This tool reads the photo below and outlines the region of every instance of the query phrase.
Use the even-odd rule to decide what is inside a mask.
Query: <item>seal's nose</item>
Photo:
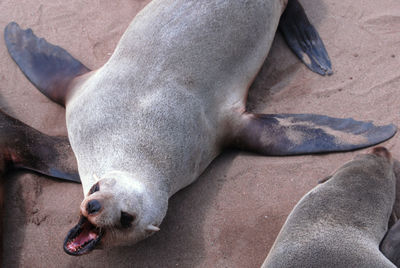
[[[86,209],[89,215],[94,214],[100,211],[101,207],[101,206],[100,202],[94,199],[95,200],[90,200],[87,204]]]
[[[372,149],[372,154],[376,154],[375,155],[383,157],[389,160],[391,159],[391,154],[385,147],[379,146],[380,147],[376,147]]]

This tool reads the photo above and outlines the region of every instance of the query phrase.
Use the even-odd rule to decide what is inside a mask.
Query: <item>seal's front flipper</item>
[[[16,22],[10,22],[5,29],[4,36],[6,45],[11,56],[29,80],[47,97],[65,107],[65,99],[68,93],[68,85],[74,78],[90,71],[89,69],[70,55],[67,51],[60,47],[52,45],[45,40],[34,35],[31,29],[22,30]]]
[[[321,115],[307,114],[277,114],[273,115],[255,114],[244,114],[241,118],[241,122],[238,127],[237,131],[233,138],[233,145],[238,148],[260,153],[266,155],[293,155],[313,153],[318,153],[353,150],[373,145],[379,143],[388,139],[394,135],[396,131],[395,125],[377,126],[369,122],[356,121],[350,118],[344,119],[339,119]]]
[[[80,182],[79,176],[77,170],[77,165],[76,160],[67,138],[65,137],[54,137],[46,135],[32,128],[18,120],[11,117],[0,110],[0,157],[5,164],[5,168],[21,168],[31,170],[46,175],[70,181]]]
[[[300,3],[296,0],[289,0],[286,8],[281,17],[279,24],[279,29],[283,35],[287,43],[292,50],[300,59],[303,63],[313,71],[321,75],[332,74],[332,69],[330,59],[323,43],[318,33],[310,23]]]
[[[397,221],[389,230],[386,234],[386,235],[382,241],[380,247],[381,252],[394,264],[397,266],[395,267],[400,267],[400,221]]]

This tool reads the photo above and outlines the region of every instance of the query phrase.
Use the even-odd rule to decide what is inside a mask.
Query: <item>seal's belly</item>
[[[219,152],[217,141],[217,123],[204,113],[204,108],[200,100],[195,97],[180,90],[173,90],[155,91],[140,97],[123,94],[119,95],[111,94],[118,89],[96,91],[95,82],[91,82],[88,88],[80,96],[69,103],[67,107],[67,126],[71,145],[77,157],[80,175],[88,178],[82,181],[89,181],[88,186],[84,185],[84,192],[91,184],[93,174],[100,176],[105,173],[114,170],[121,170],[133,173],[138,173],[142,176],[155,177],[156,175],[165,179],[170,191],[174,192],[191,183],[206,167]]]

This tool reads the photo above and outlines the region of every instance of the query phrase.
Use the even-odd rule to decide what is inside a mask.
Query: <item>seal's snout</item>
[[[101,204],[98,200],[94,199],[88,202],[86,206],[86,210],[89,215],[92,215],[98,213],[101,209],[102,208]]]
[[[381,146],[373,148],[371,153],[376,155],[379,156],[383,157],[389,160],[393,159],[392,158],[391,153],[384,147]]]

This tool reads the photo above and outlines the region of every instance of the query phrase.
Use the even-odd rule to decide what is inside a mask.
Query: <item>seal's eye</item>
[[[97,182],[97,183],[93,185],[89,191],[89,194],[87,195],[90,195],[94,193],[95,192],[99,191],[100,189],[99,182]]]
[[[128,213],[124,212],[121,211],[121,216],[120,221],[123,228],[127,228],[131,227],[133,221],[135,220],[136,216],[132,215]]]

